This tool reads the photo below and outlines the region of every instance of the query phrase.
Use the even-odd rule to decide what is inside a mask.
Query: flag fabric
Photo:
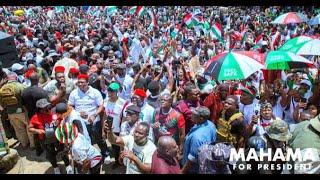
[[[203,31],[206,35],[208,33],[210,29],[210,25],[208,21],[205,21],[202,26]]]
[[[194,24],[195,26],[199,26],[199,25],[203,26],[204,22],[204,18],[201,12],[199,11],[195,12],[197,13],[192,14],[193,20],[194,20]]]
[[[107,14],[112,15],[117,12],[117,7],[115,6],[107,6]]]
[[[153,11],[149,10],[148,13],[149,17],[151,18],[151,22],[150,26],[154,28],[157,28],[158,26],[157,20],[156,16],[155,16]]]
[[[188,28],[192,28],[194,25],[193,15],[190,13],[188,14],[186,14],[183,19],[183,21],[187,26]]]
[[[129,14],[131,14],[131,15],[135,14],[137,10],[137,6],[132,6],[129,10]]]
[[[219,40],[220,42],[224,43],[224,40],[222,34],[222,28],[220,23],[216,22],[215,22],[212,27],[211,30],[211,31],[215,38]]]
[[[245,29],[240,33],[241,35],[241,44],[243,45],[244,44],[248,37],[248,33],[246,29]]]
[[[262,43],[263,39],[263,37],[264,33],[260,33],[262,34],[258,35],[255,41],[256,46],[257,45],[260,45]]]
[[[274,46],[278,45],[280,41],[280,36],[281,38],[280,33],[278,30],[274,35],[271,36],[272,45]]]
[[[65,11],[64,10],[64,6],[55,6],[55,12],[58,13]]]
[[[172,39],[175,39],[177,36],[181,28],[181,24],[177,24],[174,29],[170,34],[170,38]]]
[[[137,14],[139,18],[140,16],[140,18],[144,16],[145,11],[145,7],[143,6],[138,6],[136,12],[136,16]]]

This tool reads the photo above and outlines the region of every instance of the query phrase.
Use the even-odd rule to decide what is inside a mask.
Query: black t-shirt
[[[46,91],[41,88],[37,86],[33,86],[26,88],[22,93],[22,103],[26,108],[28,112],[28,117],[31,118],[36,112],[36,102],[40,99],[44,98],[49,99],[48,94]]]

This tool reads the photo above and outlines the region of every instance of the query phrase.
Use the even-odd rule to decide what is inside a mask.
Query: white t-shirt
[[[252,117],[255,114],[254,109],[256,103],[257,105],[258,101],[257,99],[254,99],[253,103],[249,105],[245,105],[240,102],[239,104],[239,108],[240,112],[244,115],[244,122],[247,124],[245,125],[249,125],[251,123]]]
[[[77,163],[81,164],[85,161],[84,160],[88,159],[92,160],[94,158],[98,156],[101,156],[101,153],[93,146],[91,144],[85,137],[85,136],[79,133],[78,134],[77,138],[74,141],[71,149],[73,158]],[[91,168],[95,166],[100,162],[98,161],[92,161],[91,166]]]
[[[85,92],[85,93],[78,88],[72,91],[69,97],[68,104],[74,107],[75,109],[79,114],[80,116],[80,112],[84,111],[85,112],[90,116],[94,114],[100,105],[103,105],[103,98],[100,92],[96,89],[89,86],[89,88],[87,92]],[[94,122],[100,120],[100,116],[97,116],[97,117]],[[85,120],[86,123],[88,123],[88,120]]]
[[[126,121],[121,124],[120,135],[120,136],[133,135],[135,127],[139,124],[140,120],[139,120],[132,126],[130,126],[129,121]]]
[[[131,151],[135,154],[142,163],[147,164],[151,164],[152,162],[152,156],[156,149],[156,147],[149,139],[147,142],[144,146],[139,146],[134,142],[134,138],[132,135],[131,135],[120,137],[123,139],[124,143],[124,150]],[[126,166],[126,174],[141,174],[140,170],[138,168],[135,164],[136,163],[132,162],[126,158],[124,159],[124,163]]]
[[[273,108],[273,112],[274,116],[278,118],[283,119],[283,113],[285,109],[285,107],[282,107],[280,103],[281,99],[281,97],[279,97],[278,100]]]
[[[118,76],[116,77],[118,82],[122,82],[122,88],[123,88],[121,93],[119,95],[122,99],[126,100],[130,99],[131,95],[131,89],[133,81],[133,78],[129,75],[125,74],[127,75],[123,78],[121,78]]]
[[[120,124],[121,118],[120,120],[121,114],[121,112],[125,103],[125,100],[118,98],[119,99],[115,102],[111,102],[107,99],[105,100],[104,105],[106,116],[110,116],[113,117],[113,132],[119,133],[120,131]]]
[[[298,105],[298,102],[295,102],[293,97],[292,99],[291,97],[290,104],[290,108],[287,110],[285,110],[285,116],[284,120],[290,125],[291,124],[295,124],[295,122],[293,118],[293,114],[294,110]]]

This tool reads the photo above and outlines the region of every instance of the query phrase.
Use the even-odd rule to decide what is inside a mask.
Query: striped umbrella
[[[307,22],[308,20],[307,16],[303,15],[305,14],[293,12],[289,12],[284,14],[283,14],[279,16],[273,21],[272,22],[272,23],[277,24],[285,24],[296,23]]]
[[[305,68],[312,67],[314,66],[313,62],[301,56],[295,54],[291,52],[283,51],[270,51],[267,55],[265,61],[265,65],[268,70],[282,70],[300,68]]]
[[[299,36],[289,40],[282,45],[278,50],[283,51],[289,51],[294,53],[296,52],[289,50],[295,48],[296,46],[300,46],[300,45],[305,43],[314,39],[314,38],[307,36]]]
[[[205,74],[213,77],[219,80],[242,80],[247,78],[254,73],[264,67],[262,63],[263,59],[264,59],[262,54],[255,53],[247,51],[233,51],[231,52],[225,52],[217,55],[213,57],[206,63],[205,68]]]
[[[313,18],[309,21],[309,25],[316,25],[320,24],[320,14],[317,15],[317,16]]]
[[[320,55],[320,40],[318,39],[310,39],[312,40],[305,41],[301,43],[292,44],[288,42],[289,43],[285,43],[286,46],[284,48],[280,48],[279,50],[291,52],[295,54],[304,55]]]

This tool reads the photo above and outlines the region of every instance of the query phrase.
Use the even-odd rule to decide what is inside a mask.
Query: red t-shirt
[[[53,120],[53,115],[52,113],[48,114],[45,114],[37,113],[31,118],[30,123],[31,124],[33,125],[35,129],[40,129],[45,130],[45,124],[50,124]],[[43,140],[44,139],[44,135],[42,133],[41,135],[39,134],[38,136],[40,140]]]
[[[152,157],[151,172],[151,174],[181,174],[180,167],[178,162],[176,158],[170,160],[166,160],[159,155],[157,151],[155,151]]]
[[[219,115],[222,110],[224,105],[220,98],[217,94],[213,93],[211,93],[205,98],[204,102],[204,106],[206,106],[210,111],[210,118],[212,122],[217,123],[218,119],[219,119]]]

